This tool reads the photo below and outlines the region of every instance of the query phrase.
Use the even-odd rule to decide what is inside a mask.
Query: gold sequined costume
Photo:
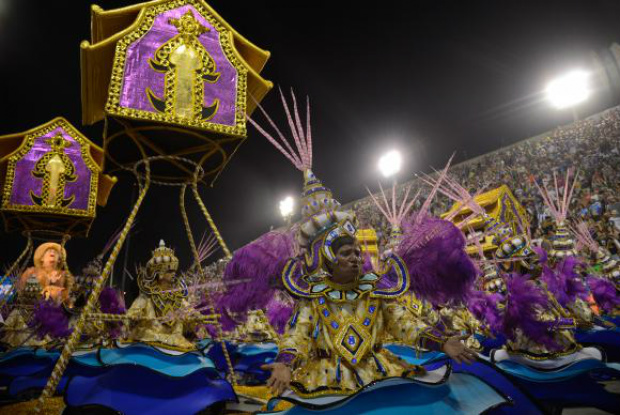
[[[153,257],[147,262],[146,271],[137,276],[141,293],[132,304],[127,313],[133,323],[128,336],[130,340],[181,351],[195,350],[195,345],[185,337],[185,333],[193,330],[195,324],[200,318],[199,313],[192,308],[187,300],[188,292],[181,279],[176,276],[179,263],[172,249],[165,246],[163,239],[158,248],[153,251]],[[164,281],[167,277],[167,286],[164,285]]]

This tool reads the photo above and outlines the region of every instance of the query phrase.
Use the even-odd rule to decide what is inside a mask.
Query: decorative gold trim
[[[582,349],[582,346],[575,343],[568,349],[564,351],[556,352],[552,352],[540,355],[533,354],[525,350],[515,350],[508,348],[505,350],[511,355],[516,355],[523,356],[529,359],[539,361],[558,358],[572,354]]]
[[[8,157],[6,179],[3,193],[2,210],[14,212],[44,213],[62,215],[94,218],[96,215],[96,206],[99,175],[102,170],[92,158],[90,151],[91,144],[89,140],[72,126],[68,121],[61,117],[59,117],[38,128],[28,131],[19,148]],[[12,189],[15,178],[15,171],[17,162],[21,160],[33,147],[35,139],[39,138],[58,128],[60,128],[80,145],[80,152],[83,160],[91,175],[90,186],[87,209],[78,209],[63,207],[47,207],[32,205],[14,205],[10,203]]]
[[[168,123],[188,127],[193,127],[213,132],[242,137],[247,135],[245,115],[247,99],[247,78],[248,70],[240,61],[234,50],[232,34],[205,8],[200,0],[174,0],[169,2],[148,7],[141,12],[134,25],[135,29],[124,36],[117,44],[105,111],[110,115],[141,121],[147,120]],[[164,113],[153,112],[122,107],[120,103],[120,99],[125,69],[127,48],[147,33],[152,27],[155,17],[163,13],[187,5],[192,6],[201,16],[209,22],[218,33],[220,46],[229,62],[237,71],[237,77],[235,111],[235,126],[228,126],[214,123],[200,119],[187,119]],[[204,98],[200,96],[200,103]]]

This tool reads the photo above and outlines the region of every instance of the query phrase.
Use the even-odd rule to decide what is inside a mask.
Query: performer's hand
[[[291,372],[290,368],[286,365],[282,363],[277,362],[270,364],[262,365],[260,369],[266,370],[270,370],[273,372],[267,382],[267,386],[270,387],[275,396],[279,396],[280,395],[289,388],[291,380]]]
[[[454,336],[449,338],[444,344],[442,348],[443,352],[447,354],[451,358],[460,364],[463,363],[472,364],[476,359],[477,353],[471,349],[465,346],[461,341],[467,339],[471,334],[466,334],[461,336]]]

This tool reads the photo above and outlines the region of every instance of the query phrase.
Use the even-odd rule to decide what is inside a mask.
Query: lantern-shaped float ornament
[[[180,205],[188,238],[197,264],[200,260],[184,207],[186,185],[191,185],[195,198],[225,254],[231,256],[200,197],[197,187],[199,183],[213,183],[246,136],[246,119],[273,85],[259,75],[270,55],[241,36],[210,7],[203,0],[156,0],[114,10],[105,11],[94,5],[91,10],[91,40],[81,43],[82,116],[84,125],[104,121],[104,147],[106,156],[114,167],[133,171],[139,181],[140,190],[137,199],[92,291],[39,400],[39,407],[55,391],[89,314],[95,309],[95,304],[148,190],[151,183],[180,186]],[[222,341],[222,346],[230,370],[230,379],[234,385],[234,374],[227,350]],[[216,311],[211,307],[212,316],[217,319]],[[221,328],[218,324],[218,336],[221,340]],[[204,274],[203,267],[197,267],[200,274]]]
[[[259,49],[239,34],[202,0],[162,0],[106,11],[96,6],[92,8],[92,42],[82,42],[82,87],[83,123],[91,124],[103,119],[110,121],[104,144],[108,157],[117,165],[128,165],[145,156],[167,156],[168,170],[153,170],[153,177],[185,178],[191,168],[173,158],[178,156],[204,167],[208,176],[217,176],[246,135],[246,114],[251,114],[257,104],[273,86],[259,75],[269,56],[269,52]],[[139,152],[136,146],[125,144],[132,141],[145,151]]]
[[[65,118],[60,117],[23,133],[0,136],[0,183],[3,189],[1,211],[7,232],[19,230],[35,234],[51,234],[71,236],[86,236],[96,214],[96,205],[105,205],[116,178],[103,174],[104,155],[102,149],[93,143],[76,129]]]

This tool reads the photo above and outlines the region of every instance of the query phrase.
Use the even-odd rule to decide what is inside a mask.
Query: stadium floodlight
[[[576,105],[586,100],[590,96],[589,83],[589,73],[582,70],[574,70],[556,79],[549,83],[546,89],[546,95],[552,105],[559,109],[568,108]]]
[[[294,208],[294,201],[293,197],[289,196],[284,199],[280,201],[279,206],[280,212],[282,216],[285,220],[289,220],[292,217]]]
[[[379,158],[378,167],[381,172],[383,176],[387,178],[395,175],[400,171],[402,162],[402,158],[400,152],[396,150],[391,150]]]

